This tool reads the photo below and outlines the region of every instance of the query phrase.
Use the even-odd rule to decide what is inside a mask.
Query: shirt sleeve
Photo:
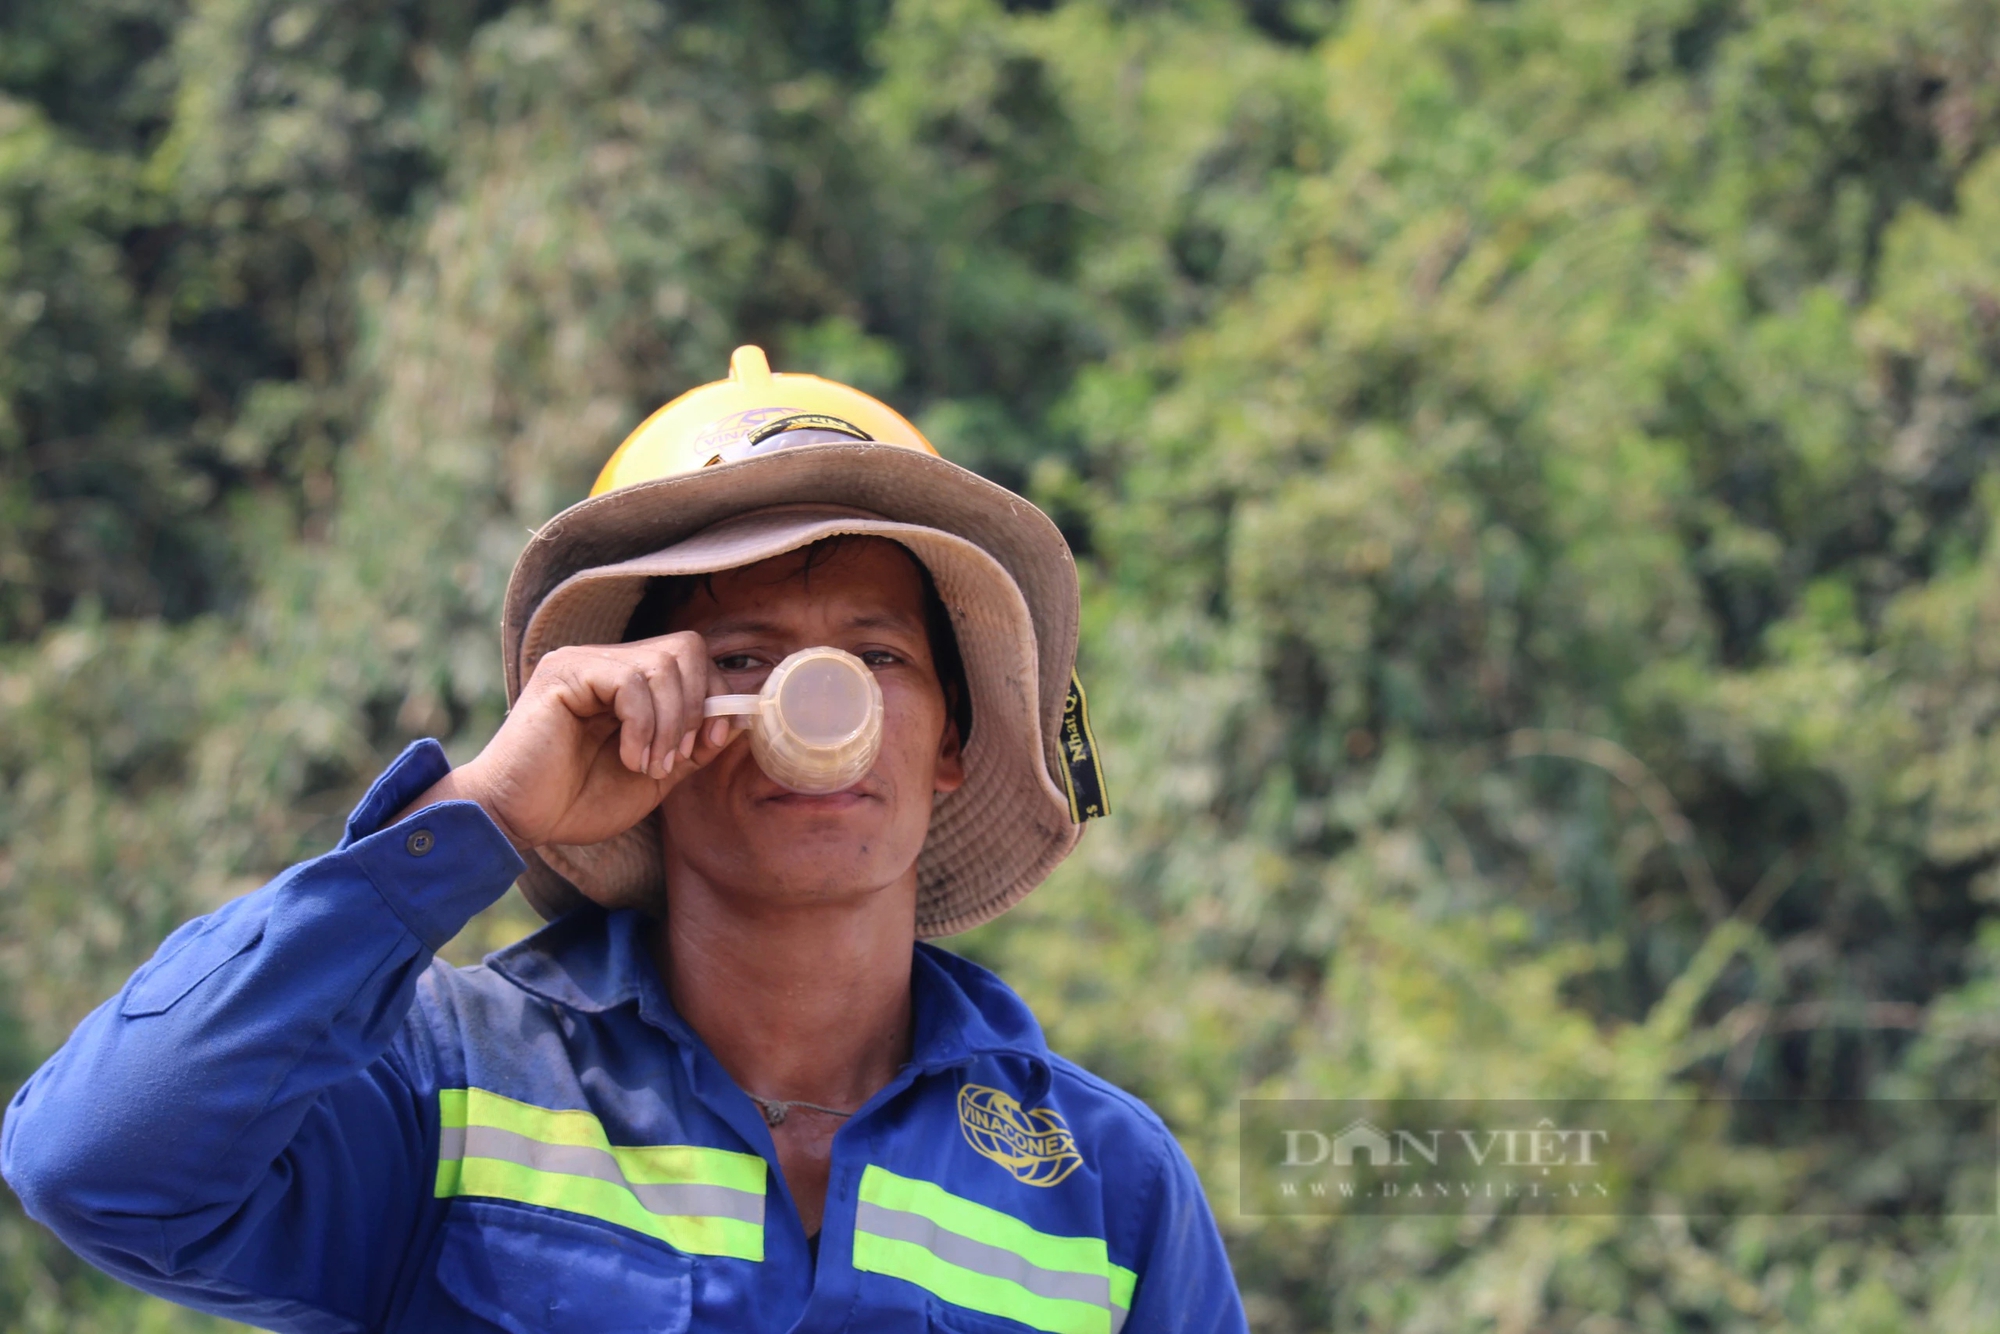
[[[1148,1237],[1137,1267],[1137,1280],[1130,1313],[1119,1334],[1247,1334],[1246,1318],[1226,1250],[1196,1172],[1177,1142],[1163,1133],[1164,1149],[1147,1213]]]
[[[411,1187],[429,1161],[425,1078],[392,1048],[435,951],[511,885],[524,864],[476,802],[445,802],[387,823],[450,768],[436,741],[412,745],[364,796],[334,851],[291,868],[262,888],[178,929],[112,1000],[97,1008],[12,1100],[0,1138],[0,1169],[32,1215],[88,1260],[133,1285],[213,1313],[278,1329],[344,1331],[368,1328],[383,1309],[430,1192]]]

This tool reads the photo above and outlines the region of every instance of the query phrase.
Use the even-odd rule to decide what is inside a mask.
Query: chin
[[[886,867],[859,863],[849,866],[828,866],[822,862],[809,865],[772,866],[759,881],[758,896],[769,902],[793,904],[831,904],[864,901],[892,886],[898,878],[898,873]]]
[[[833,900],[848,897],[864,898],[909,876],[928,832],[929,810],[899,813],[884,799],[851,791],[817,796],[778,792],[704,812],[682,811],[671,822],[691,836],[681,849],[691,869],[714,886],[768,901]]]
[[[746,838],[753,884],[772,887],[788,894],[826,895],[846,891],[869,891],[893,882],[909,870],[921,848],[921,836],[914,841],[899,839],[879,820],[858,821],[840,818],[840,813],[815,812],[808,818],[782,819],[762,826]]]

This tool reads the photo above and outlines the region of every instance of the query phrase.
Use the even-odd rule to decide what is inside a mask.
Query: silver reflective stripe
[[[944,1228],[919,1214],[889,1208],[864,1200],[858,1204],[855,1228],[859,1231],[920,1246],[942,1260],[975,1273],[1010,1281],[1040,1297],[1089,1303],[1109,1310],[1112,1334],[1116,1334],[1128,1313],[1111,1299],[1109,1279],[1104,1276],[1043,1269],[1010,1250],[981,1242]]]
[[[765,1196],[718,1185],[629,1182],[613,1154],[593,1147],[549,1144],[505,1129],[481,1126],[443,1128],[440,1135],[440,1157],[449,1160],[471,1157],[504,1161],[544,1172],[602,1180],[628,1189],[649,1212],[661,1215],[729,1218],[760,1225],[764,1222]]]

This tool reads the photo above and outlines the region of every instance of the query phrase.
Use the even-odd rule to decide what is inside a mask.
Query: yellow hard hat
[[[796,445],[869,441],[923,451],[934,456],[939,453],[908,419],[874,397],[845,385],[803,373],[773,373],[761,348],[745,345],[733,352],[729,377],[687,391],[653,413],[630,434],[605,463],[590,492],[593,497],[627,486],[774,452]]]

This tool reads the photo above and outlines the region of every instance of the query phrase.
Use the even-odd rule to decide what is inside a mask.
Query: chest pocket
[[[692,1317],[692,1259],[621,1231],[536,1211],[465,1201],[456,1206],[446,1226],[435,1276],[450,1301],[490,1327],[512,1334],[686,1334]]]

